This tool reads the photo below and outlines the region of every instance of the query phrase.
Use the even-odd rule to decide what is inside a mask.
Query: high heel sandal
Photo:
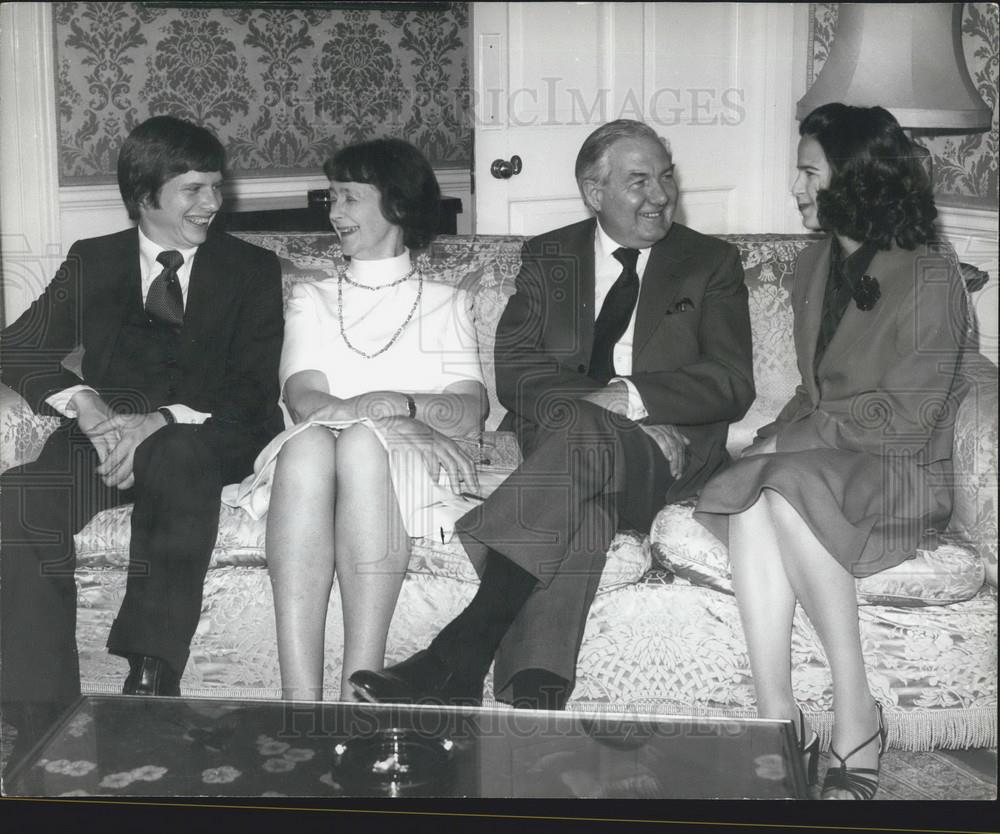
[[[847,760],[852,756],[877,739],[879,743],[878,757],[880,761],[886,747],[887,732],[885,726],[881,703],[876,702],[877,729],[875,733],[844,756],[836,752],[831,745],[830,754],[839,761],[838,765],[829,767],[824,780],[822,795],[825,800],[829,792],[843,790],[851,794],[853,799],[862,800],[871,800],[875,795],[879,782],[879,768],[847,768]]]
[[[798,711],[799,719],[798,745],[800,755],[804,760],[807,782],[807,787],[814,787],[818,782],[819,742],[818,733],[813,732],[811,741],[805,745],[805,717],[800,707]]]

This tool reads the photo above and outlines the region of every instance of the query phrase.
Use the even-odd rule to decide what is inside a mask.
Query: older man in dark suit
[[[432,700],[456,703],[479,701],[484,677],[495,655],[495,693],[521,707],[561,708],[572,690],[576,660],[586,619],[614,532],[624,528],[647,530],[663,503],[691,497],[728,459],[725,447],[728,424],[741,418],[754,398],[751,334],[742,270],[736,248],[672,222],[678,194],[670,151],[652,129],[636,121],[621,120],[602,126],[586,139],[575,164],[581,195],[597,217],[537,237],[526,244],[515,291],[499,323],[495,352],[498,396],[509,411],[503,426],[517,432],[524,456],[521,466],[481,505],[461,519],[456,528],[483,578],[475,599],[422,652],[386,670],[358,672],[350,679],[361,696],[378,701]]]
[[[280,269],[274,254],[209,229],[220,206],[225,154],[221,143],[206,129],[172,117],[154,117],[139,125],[124,142],[118,164],[119,188],[136,228],[74,244],[54,280],[24,314],[1,334],[2,382],[21,394],[35,411],[65,417],[35,461],[2,475],[2,693],[4,717],[19,729],[17,752],[22,752],[80,692],[75,639],[76,595],[72,538],[97,511],[133,502],[129,573],[125,597],[108,639],[109,650],[129,659],[125,694],[177,694],[201,608],[202,586],[217,533],[221,487],[250,473],[256,453],[283,427],[278,404],[277,373],[283,327]],[[65,369],[63,359],[82,346],[82,374]]]

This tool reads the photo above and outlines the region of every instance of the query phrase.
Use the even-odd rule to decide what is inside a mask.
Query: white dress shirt
[[[623,381],[628,389],[628,407],[626,415],[629,419],[640,420],[649,416],[638,390],[628,377],[632,372],[632,352],[637,308],[636,304],[627,328],[613,349],[612,355],[616,374],[609,382]],[[595,241],[594,273],[595,277],[595,321],[609,291],[622,272],[622,264],[615,258],[613,253],[622,246],[605,233],[598,220]],[[649,258],[650,247],[640,249],[636,269],[640,282],[640,292],[643,274]]]
[[[144,306],[151,284],[164,268],[157,260],[160,253],[167,250],[151,240],[138,228],[142,302]],[[71,403],[73,397],[80,391],[93,391],[94,389],[86,385],[76,385],[52,395],[46,401],[53,409],[70,418],[78,417],[76,410]],[[178,250],[185,260],[176,273],[181,289],[183,303],[186,308],[190,278],[194,258],[198,246]],[[172,404],[167,406],[178,423],[201,424],[209,418],[211,414],[197,411],[183,404]]]

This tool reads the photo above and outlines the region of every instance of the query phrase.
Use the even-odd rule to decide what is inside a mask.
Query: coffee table
[[[791,722],[570,711],[560,712],[514,710],[501,705],[472,708],[99,695],[82,697],[3,785],[9,796],[192,796],[269,797],[406,796],[552,798],[801,798],[807,795]]]

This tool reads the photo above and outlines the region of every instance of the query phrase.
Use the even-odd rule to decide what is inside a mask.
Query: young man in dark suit
[[[176,695],[201,610],[202,586],[217,533],[221,487],[248,475],[257,452],[283,427],[278,405],[277,376],[283,329],[280,269],[275,254],[210,229],[220,205],[226,153],[217,138],[206,129],[173,117],[157,116],[139,125],[124,142],[118,162],[119,191],[137,228],[75,243],[55,278],[30,308],[1,334],[0,361],[3,383],[18,392],[36,412],[64,417],[36,460],[2,475],[2,685],[3,717],[18,728],[17,753],[22,753],[79,694],[73,537],[98,510],[133,503],[129,572],[125,597],[108,639],[109,651],[129,659],[125,694]],[[62,366],[65,357],[83,347],[80,375]]]
[[[736,248],[672,222],[678,195],[671,153],[652,129],[636,121],[621,120],[599,127],[583,144],[575,166],[580,192],[596,217],[534,238],[525,245],[515,291],[499,323],[495,352],[498,396],[509,412],[501,427],[516,431],[525,460],[485,502],[455,525],[483,580],[469,607],[443,629],[427,650],[381,672],[362,671],[350,678],[361,696],[373,700],[428,700],[471,703],[481,699],[483,678],[495,656],[494,690],[499,697],[525,707],[561,708],[571,692],[583,630],[611,541],[619,528],[647,530],[662,504],[690,497],[729,459],[725,447],[728,424],[741,418],[754,398],[751,334],[742,268]]]

